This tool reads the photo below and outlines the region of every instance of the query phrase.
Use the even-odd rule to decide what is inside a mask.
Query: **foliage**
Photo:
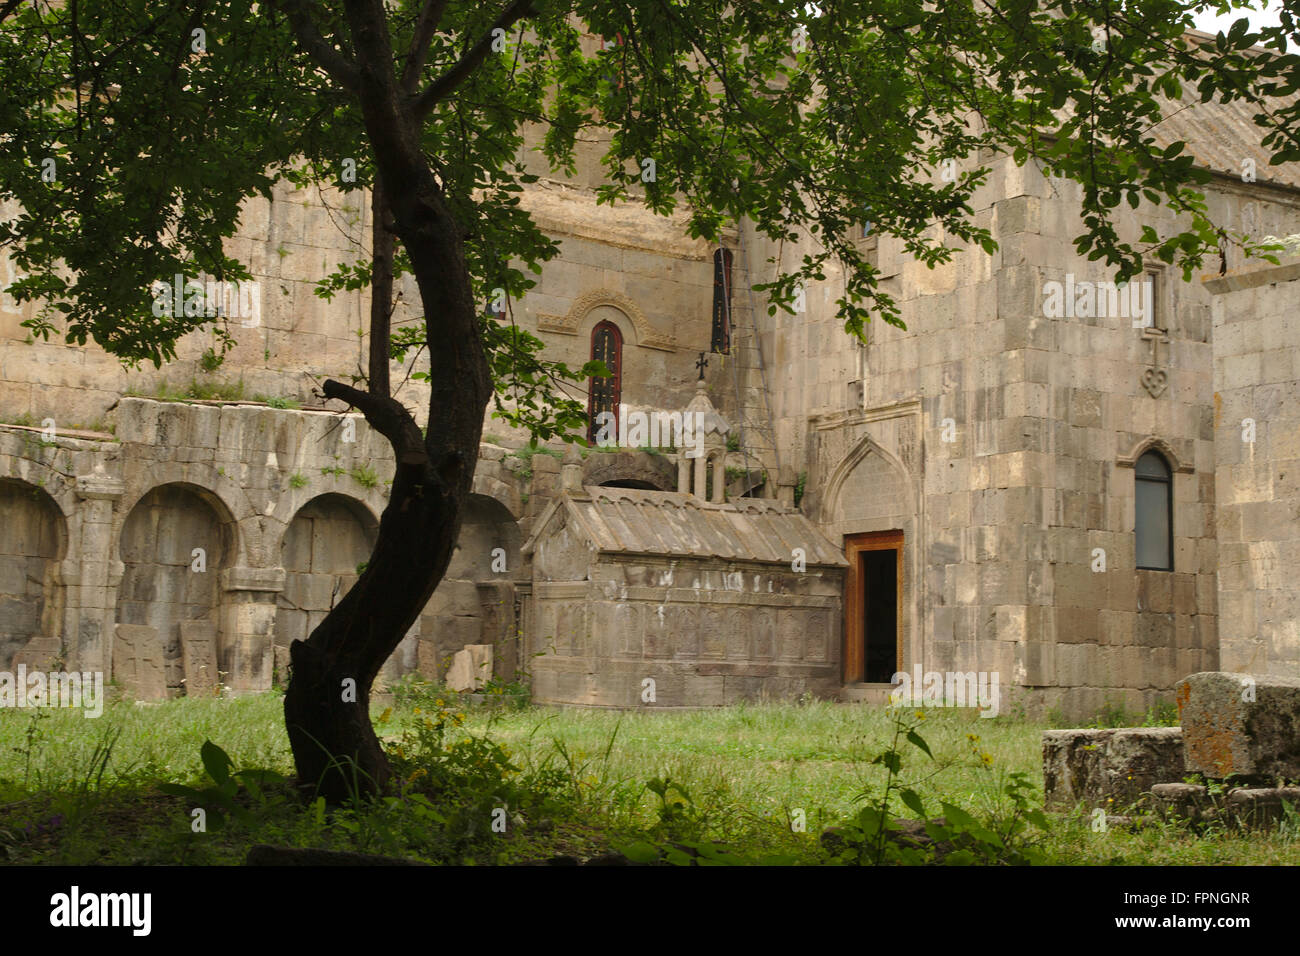
[[[860,335],[870,315],[899,325],[898,309],[854,241],[854,225],[866,220],[927,266],[948,262],[957,243],[992,253],[992,234],[971,222],[970,198],[989,175],[982,158],[1001,149],[1084,184],[1081,251],[1131,276],[1147,256],[1182,263],[1187,274],[1219,239],[1194,186],[1205,181],[1182,143],[1158,149],[1147,133],[1188,78],[1203,97],[1243,98],[1254,104],[1288,89],[1294,63],[1252,56],[1242,23],[1209,49],[1192,48],[1180,35],[1190,21],[1187,0],[1146,0],[1133,4],[1012,2],[994,8],[880,0],[843,11],[765,0],[726,12],[703,0],[667,5],[569,1],[512,8],[501,45],[443,91],[437,84],[501,13],[486,5],[447,5],[420,66],[423,145],[466,239],[466,265],[477,301],[487,304],[480,326],[496,386],[496,415],[542,439],[575,437],[584,409],[564,390],[601,370],[589,364],[577,370],[542,358],[542,342],[515,324],[512,309],[558,249],[522,207],[520,193],[539,178],[520,157],[526,123],[540,131],[540,159],[556,171],[576,171],[578,136],[597,129],[605,146],[599,201],[633,200],[662,215],[685,210],[689,235],[717,242],[723,223],[747,217],[777,246],[809,234],[826,244],[797,263],[775,262],[776,278],[757,285],[781,309],[838,262],[847,283],[837,306],[847,331]],[[347,195],[374,183],[371,149],[355,97],[306,52],[282,5],[236,0],[159,9],[145,0],[90,0],[75,5],[20,5],[0,27],[0,138],[0,198],[19,201],[26,213],[0,227],[24,276],[9,289],[18,301],[43,300],[62,321],[71,342],[96,341],[128,362],[174,359],[176,340],[214,317],[153,314],[151,284],[177,275],[249,280],[247,267],[224,252],[246,198],[271,195],[276,183],[340,188]],[[1161,237],[1148,228],[1137,246],[1120,238],[1111,223],[1114,208],[1147,200],[1188,216],[1184,231]],[[401,0],[386,9],[396,71],[402,71],[423,3]],[[372,266],[364,256],[323,277],[316,292],[325,297],[370,285]],[[399,360],[435,341],[436,314],[395,330],[391,350]],[[1296,151],[1292,107],[1270,113],[1269,145],[1284,160]],[[349,28],[337,2],[313,6],[314,26],[326,35]],[[56,327],[44,313],[24,324],[46,339]],[[1291,20],[1263,38],[1282,48]],[[406,250],[397,250],[395,275],[411,272]],[[219,317],[213,330],[224,350],[230,335]],[[204,48],[192,43],[193,24],[202,23]]]
[[[965,809],[944,799],[939,801],[943,816],[930,820],[922,797],[914,787],[902,782],[901,774],[904,764],[902,745],[904,741],[933,760],[930,746],[917,730],[925,714],[918,710],[912,718],[894,713],[891,744],[870,760],[888,771],[878,797],[867,804],[836,833],[836,841],[844,847],[837,855],[840,862],[877,865],[888,864],[915,865],[938,862],[948,865],[1044,863],[1042,852],[1025,840],[1030,826],[1044,832],[1050,826],[1041,808],[1031,800],[1036,788],[1023,771],[1014,771],[998,782],[1006,806],[997,808],[986,822],[979,821]],[[892,816],[891,802],[894,797],[918,817],[928,841],[904,837],[902,824]],[[979,748],[979,736],[967,734],[981,765],[991,769],[992,756]]]
[[[464,723],[464,714],[453,709],[448,701],[439,699],[432,714],[415,707],[416,724],[389,748],[393,769],[402,782],[402,798],[423,796],[431,806],[438,806],[438,820],[449,844],[444,852],[451,857],[476,844],[488,843],[511,828],[525,825],[529,817],[555,812],[555,796],[563,780],[554,772],[521,773],[506,748],[484,736],[454,734]]]
[[[378,483],[378,476],[374,469],[365,465],[361,465],[353,468],[349,473],[354,480],[363,487],[368,489],[375,487]]]
[[[246,804],[250,802],[263,807],[271,800],[277,798],[273,794],[275,787],[283,788],[287,781],[277,772],[265,769],[252,769],[234,770],[233,760],[220,747],[208,740],[201,747],[200,756],[207,775],[213,784],[200,789],[178,784],[162,783],[157,787],[164,793],[183,798],[194,807],[206,810],[207,822],[215,829],[223,828],[228,816],[242,823],[250,822],[254,816]]]
[[[708,814],[698,806],[684,785],[668,777],[651,779],[644,787],[659,799],[657,828],[645,837],[620,845],[619,849],[632,863],[681,866],[758,865],[789,865],[797,861],[794,857],[786,855],[760,854],[744,851],[721,841],[706,839],[705,834],[709,828]]]
[[[691,712],[627,713],[459,707],[447,696],[448,711],[464,714],[464,724],[448,728],[447,744],[463,736],[487,737],[506,750],[515,782],[544,781],[554,802],[490,839],[463,840],[430,815],[445,812],[438,798],[411,787],[385,802],[366,802],[336,810],[279,799],[282,790],[270,787],[264,806],[242,792],[236,799],[253,817],[209,834],[191,833],[192,800],[159,795],[157,783],[180,783],[198,790],[212,783],[199,757],[201,743],[218,737],[236,766],[266,767],[285,775],[293,770],[283,733],[281,696],[268,694],[230,699],[176,699],[148,708],[111,701],[100,720],[87,720],[75,710],[41,711],[30,746],[26,736],[34,714],[0,711],[0,860],[16,863],[238,864],[254,843],[379,852],[434,861],[536,861],[560,854],[584,858],[646,842],[662,860],[671,845],[693,858],[692,842],[721,846],[752,861],[791,856],[804,865],[829,861],[817,838],[823,829],[857,815],[866,783],[884,786],[885,767],[869,762],[893,737],[889,712],[815,701],[802,705],[738,706]],[[922,776],[908,781],[930,812],[939,813],[941,801],[959,804],[988,829],[1001,829],[992,816],[1015,811],[1000,789],[1007,775],[1020,771],[1035,785],[1041,781],[1041,724],[976,718],[956,712],[927,711],[923,733],[936,759],[914,764]],[[1297,838],[1287,830],[1243,832],[1220,827],[1196,833],[1169,824],[1094,832],[1086,815],[1053,815],[1041,848],[1053,862],[1076,864],[1280,864],[1295,860]],[[666,779],[682,787],[696,806],[673,833],[663,828],[660,798],[646,782]],[[434,711],[420,702],[397,703],[380,725],[391,745]],[[791,808],[807,810],[807,832],[791,832]],[[966,734],[977,727],[986,764]],[[694,837],[684,822],[690,817],[704,821]],[[676,788],[665,789],[670,802],[685,801]]]
[[[200,365],[203,370],[210,373],[215,371],[223,364],[225,356],[216,352],[213,348],[208,348],[202,355],[200,359]]]

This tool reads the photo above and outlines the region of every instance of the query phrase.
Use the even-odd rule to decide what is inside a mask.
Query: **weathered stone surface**
[[[1150,792],[1152,809],[1158,814],[1167,818],[1197,822],[1207,819],[1216,813],[1213,801],[1205,786],[1185,783],[1160,783],[1153,786]]]
[[[1214,353],[1213,373],[1217,544],[1221,558],[1218,579],[1220,660],[1216,668],[1277,676],[1300,674],[1300,633],[1296,626],[1300,597],[1300,577],[1295,566],[1300,550],[1300,482],[1295,481],[1300,460],[1300,364],[1300,322],[1295,321],[1300,301],[1300,261],[1284,258],[1277,265],[1254,261],[1203,282],[1215,295],[1212,309]]]
[[[24,665],[29,672],[40,671],[47,672],[55,670],[62,654],[61,641],[56,637],[38,635],[29,640],[23,648],[14,654],[11,668],[16,671],[20,665]]]
[[[113,652],[113,673],[120,683],[126,696],[145,701],[162,700],[166,695],[166,687],[163,647],[156,628],[140,625],[117,624]]]
[[[1300,811],[1300,787],[1280,788],[1241,788],[1232,790],[1226,797],[1226,810],[1237,824],[1248,829],[1271,827],[1284,819],[1286,814],[1285,805]]]
[[[208,621],[187,621],[180,624],[183,668],[185,676],[185,694],[189,697],[212,697],[218,686],[216,643],[217,634],[215,623]]]
[[[1184,774],[1181,731],[1177,728],[1155,728],[1085,729],[1047,730],[1042,736],[1045,801],[1049,808],[1066,809],[1082,802],[1085,806],[1119,810],[1134,803],[1156,784],[1180,782]]]
[[[605,452],[590,455],[582,466],[582,485],[602,485],[615,481],[633,483],[624,487],[652,487],[664,491],[677,491],[677,468],[668,457],[635,450],[625,450],[614,453]]]
[[[1175,690],[1180,713],[1187,768],[1217,780],[1236,775],[1250,778],[1300,780],[1300,680],[1221,672],[1202,672],[1179,681]]]
[[[492,677],[493,649],[491,645],[468,645],[454,654],[444,682],[450,689],[458,691],[477,691]]]
[[[290,670],[291,660],[289,647],[278,644],[273,647],[273,656],[274,680],[277,685],[282,687],[287,686],[290,676]]]

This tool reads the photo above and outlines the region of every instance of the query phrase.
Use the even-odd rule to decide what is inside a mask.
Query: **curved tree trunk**
[[[396,472],[372,557],[356,584],[305,641],[295,641],[290,650],[292,671],[285,699],[285,718],[300,784],[336,803],[358,794],[380,793],[391,773],[368,716],[369,691],[376,676],[417,618],[448,567],[459,531],[462,507],[472,485],[484,415],[492,390],[464,249],[465,231],[455,220],[421,147],[421,121],[410,95],[397,82],[383,4],[377,0],[346,0],[357,71],[349,77],[360,105],[393,230],[407,252],[422,299],[432,378],[427,432],[423,437],[407,409],[385,393],[364,392],[332,380],[324,384],[325,395],[354,405],[395,448]]]

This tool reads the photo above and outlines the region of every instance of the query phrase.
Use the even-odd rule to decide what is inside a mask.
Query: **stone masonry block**
[[[1078,804],[1117,811],[1132,804],[1156,784],[1181,782],[1184,775],[1182,730],[1175,728],[1085,729],[1047,730],[1042,735],[1045,802],[1049,808],[1066,809]]]
[[[1216,779],[1237,775],[1250,778],[1300,780],[1300,680],[1292,678],[1262,677],[1230,672],[1202,672],[1183,679],[1175,686],[1188,768]]]

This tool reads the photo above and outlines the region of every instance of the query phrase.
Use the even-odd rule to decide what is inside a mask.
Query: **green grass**
[[[282,697],[274,693],[231,700],[173,700],[152,707],[110,703],[99,720],[86,719],[75,711],[0,711],[0,861],[47,863],[239,863],[253,842],[355,849],[442,861],[490,863],[546,858],[557,853],[588,856],[638,840],[722,840],[754,857],[780,852],[807,864],[829,861],[817,842],[820,832],[853,816],[884,783],[886,770],[870,760],[887,747],[893,728],[888,710],[828,703],[745,705],[710,710],[619,712],[470,706],[435,686],[399,694],[395,705],[371,710],[399,772],[414,788],[440,781],[424,794],[352,813],[320,814],[301,808],[284,786],[246,822],[212,833],[192,834],[186,801],[160,793],[158,784],[207,785],[198,752],[205,739],[219,744],[238,768],[267,768],[289,777],[294,768],[283,727]],[[1007,717],[980,719],[972,712],[927,710],[918,725],[934,759],[905,744],[900,777],[937,813],[940,799],[964,808],[982,820],[1006,808],[1000,792],[1008,774],[1022,770],[1041,788],[1040,739],[1044,724]],[[1050,861],[1072,864],[1271,864],[1300,860],[1300,843],[1290,830],[1250,835],[1212,832],[1198,836],[1164,823],[1143,831],[1092,832],[1087,814],[1056,816],[1039,843]],[[503,799],[517,815],[506,835],[455,836]],[[665,818],[663,801],[646,786],[657,777],[678,783],[691,795],[685,818]],[[439,725],[446,729],[437,746],[454,761],[430,760],[429,742]],[[796,810],[807,820],[806,833],[791,832]],[[96,758],[112,743],[101,775]],[[915,816],[901,805],[890,808],[897,816]]]

